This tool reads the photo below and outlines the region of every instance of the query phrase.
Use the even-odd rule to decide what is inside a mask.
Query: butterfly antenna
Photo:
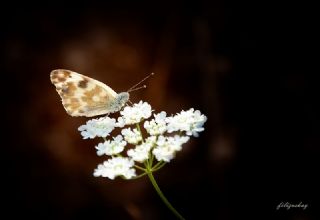
[[[130,88],[127,92],[131,92],[142,88],[146,88],[146,86],[145,85],[141,87],[137,88],[136,87],[142,83],[144,81],[149,78],[149,77],[154,75],[154,73],[152,73],[150,74],[144,78],[139,82]]]
[[[147,88],[146,84],[145,86],[144,84],[143,86],[135,88],[132,89],[127,92],[131,92],[142,89]]]

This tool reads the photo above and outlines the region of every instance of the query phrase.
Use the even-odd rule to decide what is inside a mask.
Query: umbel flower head
[[[178,151],[182,150],[182,145],[189,141],[191,136],[198,137],[200,132],[204,130],[203,126],[207,119],[201,112],[192,108],[186,111],[182,110],[180,113],[167,117],[167,113],[163,111],[157,114],[152,114],[152,107],[146,102],[140,101],[140,102],[124,108],[120,113],[120,117],[116,119],[108,116],[90,120],[85,125],[79,126],[79,130],[84,139],[99,137],[103,138],[103,142],[96,145],[97,155],[101,156],[105,155],[111,157],[98,166],[94,172],[94,176],[106,177],[112,179],[118,176],[127,179],[136,178],[157,170],[173,159]],[[121,129],[116,137],[109,137],[111,132],[116,128]],[[143,172],[137,176],[137,170]],[[144,138],[143,134],[150,135]],[[145,132],[141,131],[144,127]]]
[[[154,113],[150,105],[146,102],[140,101],[141,102],[124,107],[118,119],[107,116],[87,121],[85,125],[81,125],[78,129],[84,139],[92,139],[97,137],[103,139],[95,147],[98,156],[106,156],[110,158],[98,165],[93,174],[96,177],[106,177],[113,180],[118,176],[125,179],[136,179],[140,177],[147,176],[165,205],[172,211],[175,216],[181,220],[185,220],[183,216],[175,209],[165,197],[157,184],[153,174],[173,159],[177,153],[182,150],[184,144],[188,142],[191,137],[198,137],[200,132],[204,131],[203,125],[208,118],[199,111],[192,108],[186,111],[183,110],[177,114],[168,116],[166,112]],[[129,99],[129,92],[116,93],[106,85],[91,78],[68,70],[61,69],[52,71],[50,75],[51,81],[55,85],[64,106],[70,116],[85,116],[89,117],[106,113],[111,113],[119,111]],[[105,104],[106,108],[98,111],[87,111],[86,106],[82,106],[86,110],[70,108],[70,97],[65,95],[70,85],[77,86],[80,92],[91,91],[87,88],[98,88],[98,92],[94,96],[89,98],[104,96],[108,94],[112,97],[116,96],[115,101],[106,100],[101,104]],[[129,91],[133,91],[140,88],[136,87],[154,73],[152,73],[141,81],[133,86]],[[94,102],[97,105],[102,103]],[[116,128],[120,131],[115,132]],[[77,97],[75,102],[79,101]]]

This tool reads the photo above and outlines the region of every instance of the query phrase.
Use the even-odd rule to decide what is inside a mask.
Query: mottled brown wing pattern
[[[65,109],[69,115],[74,116],[82,116],[91,117],[104,114],[108,114],[110,112],[108,108],[110,104],[115,98],[118,94],[106,85],[98,81],[91,78],[69,70],[61,69],[53,70],[50,75],[51,81],[55,86],[58,93],[62,99],[62,103]]]

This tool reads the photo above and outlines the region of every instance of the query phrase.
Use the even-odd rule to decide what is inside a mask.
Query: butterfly
[[[129,92],[125,92],[117,93],[107,85],[99,81],[75,72],[69,70],[63,69],[58,69],[51,71],[50,76],[51,81],[55,86],[57,91],[61,98],[63,106],[68,114],[72,116],[79,116],[92,117],[100,115],[112,113],[120,111],[129,100]]]

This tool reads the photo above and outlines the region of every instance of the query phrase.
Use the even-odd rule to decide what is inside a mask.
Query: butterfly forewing
[[[55,85],[56,89],[62,100],[63,105],[68,114],[72,116],[83,116],[90,117],[98,115],[107,114],[111,111],[107,107],[112,103],[118,94],[108,86],[96,80],[91,78],[69,70],[59,69],[57,70],[53,70],[50,75],[51,81]]]

